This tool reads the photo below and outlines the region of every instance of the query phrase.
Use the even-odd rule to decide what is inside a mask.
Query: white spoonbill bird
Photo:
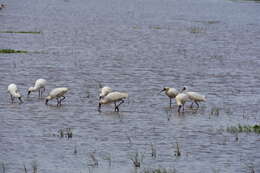
[[[42,97],[43,92],[45,91],[45,87],[47,83],[48,82],[44,79],[37,79],[35,82],[35,83],[34,87],[30,87],[28,90],[28,97],[32,91],[33,92],[38,91],[39,95],[39,98]]]
[[[49,94],[46,98],[45,103],[47,105],[49,100],[55,99],[56,97],[57,102],[57,106],[59,106],[60,105],[61,107],[61,103],[65,98],[64,94],[69,90],[69,89],[65,87],[61,87],[63,88],[54,88]]]
[[[187,87],[185,85],[182,90],[183,93],[183,90],[185,94],[186,93],[189,97],[189,98],[192,102],[191,107],[193,107],[193,103],[194,103],[198,106],[196,107],[199,108],[199,102],[204,102],[206,101],[206,97],[203,95],[197,92],[193,92],[187,91]]]
[[[21,98],[21,95],[18,90],[16,84],[10,84],[8,87],[8,91],[10,95],[12,103],[13,103],[15,98],[18,98],[21,104],[23,102]]]
[[[0,6],[0,10],[6,7],[6,5],[2,4]]]
[[[101,109],[101,105],[104,104],[108,104],[113,102],[115,106],[115,111],[117,112],[119,111],[119,107],[123,102],[124,104],[124,98],[125,100],[128,96],[128,93],[118,92],[112,92],[110,93],[104,97],[100,99],[99,104],[99,110],[98,108],[99,112]],[[120,102],[118,105],[117,102],[118,102],[120,101]]]
[[[164,91],[165,91],[165,94],[169,97],[170,101],[170,108],[171,106],[171,102],[172,98],[175,98],[178,94],[179,92],[174,88],[164,87],[163,90],[160,91],[160,93]]]
[[[102,99],[103,98],[107,95],[112,92],[112,89],[110,87],[106,86],[104,88],[103,86],[100,90],[99,99]]]
[[[181,108],[182,106],[183,108],[183,113],[184,111],[184,106],[187,101],[189,101],[189,96],[185,93],[182,93],[178,94],[175,98],[176,102],[178,106],[178,112],[180,112]]]

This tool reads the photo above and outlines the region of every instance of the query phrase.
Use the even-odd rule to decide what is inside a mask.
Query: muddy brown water
[[[174,169],[178,172],[228,172],[248,172],[253,169],[260,173],[260,136],[253,133],[239,133],[237,142],[236,135],[227,132],[226,128],[231,126],[259,124],[260,82],[260,4],[252,1],[204,0],[189,0],[72,0],[30,0],[24,1],[10,0],[1,2],[7,4],[7,8],[0,10],[0,31],[40,31],[40,34],[0,33],[0,49],[15,49],[32,51],[27,54],[0,54],[0,162],[5,164],[5,173],[23,172],[24,164],[31,173],[32,164],[37,163],[38,172],[45,173],[95,172],[99,173],[116,172],[139,172],[145,168],[165,168]],[[187,108],[183,114],[177,114],[176,105],[170,110],[168,98],[163,94],[157,94],[165,86],[180,88],[184,85],[207,96],[207,101],[197,110]],[[71,88],[62,107],[48,106],[44,105],[44,100],[38,99],[36,93],[31,94],[30,98],[26,98],[26,91],[38,77],[48,79],[47,92],[54,87],[66,87]],[[100,83],[111,87],[115,90],[129,92],[129,99],[122,105],[119,113],[115,113],[112,106],[104,106],[101,113],[97,111],[98,91]],[[23,96],[24,104],[11,104],[9,96],[6,91],[9,83],[16,83]],[[130,158],[137,152],[144,156],[140,169],[134,170]],[[74,138],[68,139],[58,137],[58,130],[71,127]],[[92,167],[91,153],[98,159],[98,167]],[[157,158],[151,158],[151,143],[156,148]],[[180,144],[181,156],[175,157],[176,143]],[[210,113],[218,108],[219,115]]]

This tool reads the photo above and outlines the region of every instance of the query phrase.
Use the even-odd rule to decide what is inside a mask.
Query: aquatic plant
[[[4,53],[8,54],[9,53],[28,53],[28,51],[22,50],[6,49],[0,49],[0,53]]]
[[[109,161],[108,162],[110,168],[112,163],[111,154],[109,153],[104,155],[103,154],[103,158],[102,156],[103,160]]]
[[[25,164],[23,165],[24,167],[24,172],[27,173],[27,169]]]
[[[74,152],[73,152],[76,156],[77,152],[77,148],[75,144],[74,148]]]
[[[196,34],[197,33],[202,33],[206,31],[202,28],[200,27],[191,27],[190,29],[190,33]]]
[[[177,156],[181,156],[181,153],[180,148],[178,142],[176,142],[176,147],[175,154],[173,155]]]
[[[248,125],[240,125],[240,124],[236,126],[227,127],[227,132],[234,133],[242,133],[244,132],[249,133],[253,132],[259,134],[260,134],[260,125],[250,125],[252,126]]]
[[[214,108],[211,108],[211,115],[214,115],[218,116],[220,112],[220,108],[216,107],[212,107]]]
[[[207,24],[216,24],[221,22],[217,21],[211,20],[213,21],[207,21]]]
[[[0,31],[0,33],[9,33],[22,34],[41,34],[41,32],[39,31],[12,31],[8,30],[6,31]]]
[[[33,173],[37,173],[38,167],[38,165],[36,161],[33,161],[32,164]]]
[[[163,29],[159,26],[153,26],[149,28],[153,29],[157,29],[155,30]]]
[[[151,144],[151,156],[154,158],[156,158],[157,154],[156,149],[154,145],[155,144]]]
[[[144,154],[140,154],[137,152],[135,152],[135,153],[130,159],[132,162],[135,168],[139,168],[141,165],[142,160],[143,162]]]
[[[154,169],[145,169],[140,173],[175,173],[178,172],[174,169],[168,169],[168,170],[165,168],[156,168]]]
[[[64,128],[66,129],[62,129],[58,130],[59,135],[57,135],[61,138],[66,137],[69,138],[67,139],[72,138],[73,134],[72,130],[70,129],[72,128]]]
[[[89,166],[96,167],[98,167],[99,163],[96,157],[95,156],[95,152],[91,153],[89,155],[93,163],[91,164],[89,164]]]
[[[2,169],[2,173],[5,173],[6,168],[5,167],[5,163],[3,161],[1,164]]]

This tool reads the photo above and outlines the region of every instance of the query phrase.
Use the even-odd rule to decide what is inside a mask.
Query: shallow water
[[[0,162],[4,162],[7,173],[23,172],[23,164],[30,170],[33,162],[37,162],[38,172],[51,173],[92,172],[96,173],[119,172],[135,172],[130,158],[138,151],[144,156],[141,168],[160,167],[175,169],[179,172],[249,172],[252,165],[256,173],[260,171],[260,140],[259,135],[251,133],[238,134],[239,141],[235,141],[236,135],[226,132],[226,128],[240,124],[251,125],[259,123],[260,83],[260,54],[260,3],[248,1],[206,0],[193,1],[189,0],[178,1],[174,0],[73,0],[47,0],[43,1],[29,0],[25,1],[9,0],[6,8],[0,11],[0,31],[41,31],[41,34],[12,34],[0,33],[0,48],[26,50],[39,53],[17,54],[0,54],[0,147]],[[187,107],[184,114],[177,114],[176,105],[173,109],[169,109],[169,99],[163,94],[157,94],[165,86],[180,88],[184,85],[195,91],[205,94],[208,102],[201,104],[200,110],[192,110]],[[51,102],[53,106],[44,106],[44,100],[37,99],[37,93],[31,94],[30,98],[26,98],[27,90],[37,78],[44,78],[48,80],[47,92],[56,87],[70,87],[66,100],[60,108],[55,107],[55,101]],[[113,106],[104,106],[101,113],[97,111],[98,91],[100,83],[111,87],[115,90],[128,92],[130,97],[120,108],[120,113],[113,113]],[[16,83],[24,97],[24,104],[11,104],[6,90],[9,83]],[[57,138],[58,129],[72,128],[73,139]],[[95,155],[99,163],[98,167],[92,168],[91,153]],[[157,149],[157,158],[151,158],[151,143]],[[180,145],[181,157],[175,157],[176,141]],[[219,116],[210,114],[214,108],[220,109]],[[112,161],[110,167],[107,160],[110,156]],[[77,154],[73,154],[76,147]]]

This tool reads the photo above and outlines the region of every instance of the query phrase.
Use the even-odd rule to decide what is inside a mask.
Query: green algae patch
[[[17,53],[27,53],[29,52],[25,50],[21,50],[7,49],[0,49],[0,53],[4,54]]]
[[[0,33],[8,33],[21,34],[41,34],[41,32],[39,31],[11,31],[7,30],[9,31],[0,31]]]

